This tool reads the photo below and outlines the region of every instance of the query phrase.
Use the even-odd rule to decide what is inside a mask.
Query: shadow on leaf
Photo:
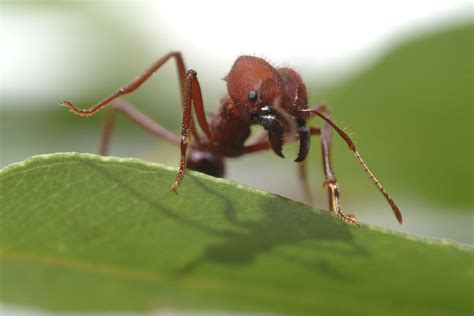
[[[222,184],[213,189],[206,181],[188,174],[187,181],[193,182],[193,189],[201,192],[222,205],[222,212],[231,228],[224,229],[187,218],[174,211],[159,201],[134,188],[133,183],[128,182],[99,165],[91,161],[84,161],[88,166],[117,184],[122,189],[138,200],[147,204],[161,214],[175,221],[206,233],[218,236],[221,241],[207,245],[201,256],[193,260],[176,271],[175,277],[183,276],[191,272],[204,263],[213,263],[229,265],[243,265],[251,263],[263,254],[269,254],[299,265],[303,268],[322,271],[326,274],[339,279],[349,278],[338,271],[322,258],[313,261],[288,255],[279,247],[287,245],[298,246],[304,242],[310,242],[309,249],[313,248],[315,254],[320,249],[327,249],[328,241],[339,241],[339,247],[330,250],[346,256],[359,255],[367,255],[367,251],[354,242],[351,231],[354,227],[338,221],[334,217],[317,215],[309,209],[305,211],[290,209],[294,203],[278,198],[260,197],[258,212],[263,215],[257,219],[243,219],[241,215],[245,209],[238,211],[231,196],[227,196],[224,192],[230,188]]]

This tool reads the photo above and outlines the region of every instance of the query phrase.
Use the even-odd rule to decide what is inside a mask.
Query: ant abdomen
[[[188,153],[186,161],[186,166],[188,169],[200,172],[216,177],[224,177],[225,172],[225,168],[222,156],[216,153],[209,150],[196,148],[191,148]]]

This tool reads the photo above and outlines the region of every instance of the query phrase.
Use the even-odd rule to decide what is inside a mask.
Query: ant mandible
[[[396,204],[370,170],[360,155],[350,137],[330,119],[328,108],[324,105],[308,107],[306,87],[301,77],[295,70],[286,67],[276,68],[263,59],[253,56],[241,56],[237,58],[226,78],[228,94],[220,101],[220,108],[208,123],[204,109],[200,85],[195,70],[187,70],[180,52],[172,52],[159,59],[129,84],[121,88],[111,96],[89,109],[81,109],[65,99],[62,103],[79,116],[92,116],[107,105],[111,104],[103,134],[99,153],[103,155],[107,153],[116,113],[121,113],[152,134],[180,147],[180,159],[179,170],[170,191],[176,192],[184,177],[186,168],[218,177],[224,177],[224,158],[240,156],[249,153],[272,149],[276,155],[283,157],[282,146],[298,137],[299,141],[299,150],[295,161],[299,163],[300,176],[304,183],[306,195],[310,193],[306,180],[305,158],[309,154],[311,135],[319,135],[321,139],[323,166],[325,177],[324,187],[328,189],[330,209],[342,220],[358,226],[358,220],[353,216],[344,214],[341,209],[339,200],[340,190],[332,169],[330,155],[330,134],[333,127],[347,144],[365,172],[389,203],[399,223],[402,223],[402,216]],[[181,131],[180,137],[150,119],[131,105],[117,98],[134,91],[138,88],[165,63],[173,57],[176,62],[180,84],[183,109]],[[261,125],[265,131],[254,143],[248,145],[244,144],[251,133],[250,126],[254,124]],[[316,115],[326,122],[322,128],[306,126],[307,120]],[[200,135],[196,129],[195,116],[200,128],[205,135]],[[188,142],[193,140],[188,151]]]

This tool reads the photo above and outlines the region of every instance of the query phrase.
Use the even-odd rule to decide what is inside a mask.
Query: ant
[[[208,123],[204,109],[200,85],[195,71],[191,69],[187,70],[180,52],[171,52],[158,60],[126,86],[122,87],[112,95],[89,109],[81,109],[65,99],[61,104],[80,116],[92,116],[105,106],[110,105],[99,151],[102,156],[107,154],[116,113],[121,113],[152,134],[180,148],[180,157],[179,170],[170,190],[176,192],[184,177],[186,168],[217,177],[224,177],[224,157],[236,157],[246,154],[271,149],[277,156],[284,157],[282,150],[283,144],[299,139],[299,149],[295,162],[299,163],[299,173],[304,185],[306,195],[311,197],[306,178],[305,160],[309,152],[311,136],[316,135],[320,136],[325,180],[323,187],[328,189],[330,209],[343,221],[358,225],[357,219],[351,215],[345,215],[341,209],[339,200],[340,190],[332,169],[330,155],[330,136],[332,127],[347,144],[364,171],[389,203],[398,222],[402,224],[402,215],[394,201],[369,169],[349,136],[331,120],[327,105],[308,107],[307,93],[305,85],[301,77],[295,70],[286,67],[276,68],[263,59],[253,56],[241,56],[237,58],[225,79],[227,86],[227,95],[221,99],[218,113],[213,115]],[[180,137],[150,119],[131,105],[118,98],[137,89],[164,64],[174,58],[177,67],[181,91],[182,107],[182,121]],[[251,133],[250,127],[254,124],[262,125],[264,131],[252,144],[244,144]],[[307,127],[308,118],[319,116],[326,124],[322,127]],[[201,130],[204,136],[197,132],[195,118]]]

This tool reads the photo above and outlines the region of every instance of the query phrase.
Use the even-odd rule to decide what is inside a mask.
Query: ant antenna
[[[384,196],[390,205],[395,216],[397,220],[401,225],[402,222],[402,215],[398,207],[394,201],[376,178],[374,174],[370,170],[367,165],[362,158],[360,154],[356,149],[356,147],[354,143],[348,135],[341,129],[329,118],[317,110],[315,109],[303,109],[302,112],[308,112],[313,113],[317,115],[333,127],[337,132],[345,141],[353,153],[355,157],[365,172],[369,177],[374,184],[378,189]]]

